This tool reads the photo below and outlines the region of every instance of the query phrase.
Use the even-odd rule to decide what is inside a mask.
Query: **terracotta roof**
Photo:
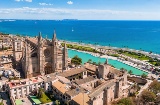
[[[89,100],[90,99],[87,94],[83,93],[80,93],[71,100],[75,101],[77,104],[82,105],[88,105],[88,103],[87,103]]]
[[[66,92],[70,90],[68,88],[67,90],[67,85],[60,82],[61,81],[57,81],[52,84],[52,85],[58,90],[62,93],[64,94]]]
[[[116,76],[121,76],[123,73],[119,70],[118,70],[115,68],[111,66],[108,66],[111,73],[118,75]]]
[[[96,78],[93,77],[93,76],[89,76],[83,79],[72,81],[75,83],[79,85],[92,81],[96,79]]]
[[[70,70],[64,71],[64,72],[59,74],[59,76],[67,77],[78,74],[87,70],[83,67],[80,68],[75,68]]]
[[[73,89],[71,90],[66,92],[67,95],[68,93],[68,95],[73,97],[74,96],[78,95],[80,92],[84,91],[84,89],[80,88],[75,88],[77,89]]]
[[[97,66],[96,65],[92,65],[92,64],[87,63],[84,65],[86,69],[91,71],[96,72]]]
[[[93,90],[89,95],[90,99],[91,98],[98,96],[100,92],[102,92],[106,87],[110,87],[114,85],[115,84],[114,80],[110,80],[108,81],[107,81],[98,86],[97,88],[93,89]]]

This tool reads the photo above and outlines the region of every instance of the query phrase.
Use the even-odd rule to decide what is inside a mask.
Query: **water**
[[[2,20],[2,22],[0,22],[0,31],[2,32],[18,34],[24,35],[34,36],[38,35],[38,32],[41,31],[44,38],[45,37],[52,38],[54,28],[56,29],[57,35],[58,38],[64,40],[73,41],[77,42],[81,41],[85,43],[89,43],[93,44],[97,43],[100,45],[107,45],[118,47],[126,47],[135,49],[139,50],[140,49],[147,51],[152,51],[156,53],[160,54],[160,21],[89,21],[85,20],[71,21],[65,21],[45,20],[26,20],[6,21]]]
[[[86,63],[90,58],[92,61],[93,62],[99,63],[97,62],[101,61],[99,62],[103,63],[107,60],[105,58],[101,58],[93,56],[87,53],[79,52],[75,50],[70,50],[69,48],[68,52],[68,56],[71,58],[72,58],[76,55],[81,58],[82,58],[82,64]],[[143,73],[147,74],[149,74],[145,72],[130,66],[115,60],[109,59],[108,58],[108,62],[111,66],[112,64],[115,68],[119,69],[123,68],[127,70],[127,71],[132,70],[132,73],[135,75],[142,75]]]

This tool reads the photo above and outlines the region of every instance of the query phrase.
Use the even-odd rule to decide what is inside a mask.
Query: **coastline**
[[[96,44],[96,45],[84,43],[81,43],[69,41],[63,40],[58,40],[62,43],[66,42],[64,43],[68,44],[72,44],[82,46],[90,47],[96,49],[101,48],[102,49],[106,49],[119,50],[130,51],[131,52],[140,53],[146,55],[150,57],[159,59],[160,61],[160,54],[155,54],[153,51],[150,55],[150,52],[138,50],[129,48],[124,48],[116,47],[108,46],[104,46]]]

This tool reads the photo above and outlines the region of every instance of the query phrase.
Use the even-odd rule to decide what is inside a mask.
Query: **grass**
[[[84,51],[92,52],[97,53],[101,53],[93,48],[84,46],[75,45],[73,44],[74,45],[70,44],[67,44],[67,47],[73,49]],[[64,48],[64,43],[62,43],[61,44]]]
[[[130,57],[140,60],[149,60],[151,58],[142,54],[132,53],[126,52],[121,53],[123,54]]]
[[[40,97],[39,99],[43,104],[46,103],[52,102],[52,101],[44,92],[41,99]]]
[[[50,96],[50,93],[45,93],[48,97],[49,98],[51,99],[49,100],[56,101],[56,100],[53,95],[53,97]]]

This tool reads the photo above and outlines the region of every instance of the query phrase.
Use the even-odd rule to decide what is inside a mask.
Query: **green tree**
[[[71,59],[71,63],[76,65],[80,65],[82,63],[82,59],[80,58],[76,55],[77,56],[75,56]]]
[[[92,61],[92,59],[90,59],[86,62],[91,63]]]
[[[38,98],[42,98],[44,93],[43,89],[41,88],[39,88],[37,96]]]
[[[141,101],[144,103],[152,102],[155,101],[156,97],[156,95],[154,93],[147,90],[143,90],[145,91],[142,91],[141,96]]]
[[[156,62],[155,66],[160,66],[160,62]]]
[[[60,105],[60,101],[58,100],[56,100],[55,103],[56,105]]]
[[[133,105],[133,100],[130,98],[122,98],[124,99],[120,99],[117,103],[117,105]]]
[[[160,83],[156,80],[155,80],[150,84],[149,89],[150,91],[156,94],[160,92]]]
[[[144,72],[141,76],[143,78],[147,78],[147,76]]]
[[[3,99],[0,103],[0,105],[5,105],[3,103]]]
[[[127,72],[131,75],[133,73],[132,70],[130,70]]]

